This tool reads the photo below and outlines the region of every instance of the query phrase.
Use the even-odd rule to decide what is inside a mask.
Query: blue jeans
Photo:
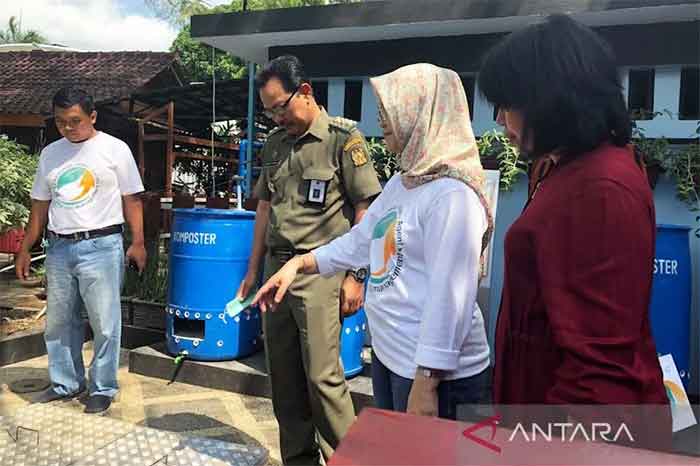
[[[113,397],[118,390],[117,377],[119,361],[121,330],[121,315],[120,292],[124,274],[124,253],[121,233],[107,236],[78,241],[54,237],[50,238],[45,265],[47,281],[47,316],[45,338],[49,362],[49,374],[54,392],[63,395],[72,394],[85,388],[85,372],[82,354],[84,338],[84,326],[81,316],[81,308],[84,304],[94,336],[94,354],[89,373],[90,382],[89,391],[90,395],[102,395]]]
[[[479,374],[469,377],[441,382],[438,387],[438,417],[456,420],[458,414],[472,416],[478,416],[470,407],[477,405],[486,405],[490,403],[490,370],[487,368]],[[371,371],[375,407],[382,409],[406,412],[408,400],[413,380],[402,377],[389,370],[377,357],[373,351]]]

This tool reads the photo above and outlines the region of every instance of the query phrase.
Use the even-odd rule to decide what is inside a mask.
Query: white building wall
[[[358,127],[366,136],[373,137],[377,137],[383,135],[378,124],[378,111],[376,98],[368,78],[363,78],[362,101],[361,115],[362,117]]]
[[[472,120],[472,125],[474,133],[478,136],[490,130],[498,127],[498,126],[494,119],[494,108],[481,94],[477,81],[475,84],[473,108],[474,108],[474,114]]]
[[[678,120],[679,105],[681,65],[655,67],[654,97],[654,111],[662,113],[651,120],[638,121],[638,126],[643,129],[647,137],[661,137],[682,139],[693,137],[698,124],[698,120]],[[331,115],[344,115],[344,98],[345,80],[363,80],[362,104],[362,118],[358,125],[361,131],[368,137],[380,137],[382,133],[377,121],[377,109],[376,100],[367,77],[342,77],[328,79],[328,110]],[[477,136],[491,129],[499,127],[493,119],[493,107],[481,96],[477,83],[474,96],[474,114],[472,123],[474,131]],[[635,67],[627,67],[620,70],[624,91],[625,100],[627,93],[629,69]]]
[[[344,79],[330,78],[332,79],[328,79],[328,110],[329,115],[338,116],[343,116],[345,89],[345,84]]]
[[[696,128],[699,120],[678,120],[682,65],[672,65],[654,67],[655,71],[654,88],[654,112],[661,112],[651,120],[643,120],[637,121],[638,127],[643,130],[646,137],[654,137],[677,138],[681,139],[693,137]],[[623,84],[625,88],[625,98],[627,98],[627,90],[629,83],[629,70],[636,67],[627,67],[621,70],[623,77]]]

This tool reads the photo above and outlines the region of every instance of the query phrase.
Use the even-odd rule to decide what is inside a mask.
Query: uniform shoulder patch
[[[280,132],[284,130],[284,127],[280,126],[273,128],[268,134],[268,138],[269,137]]]
[[[341,117],[336,116],[329,119],[329,124],[346,132],[350,132],[357,127],[357,122]]]
[[[348,138],[347,142],[344,144],[343,149],[344,154],[350,155],[354,165],[357,167],[364,165],[369,161],[369,157],[366,146],[366,142],[360,134],[354,134]]]

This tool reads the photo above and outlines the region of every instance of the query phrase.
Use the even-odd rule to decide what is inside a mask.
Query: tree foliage
[[[8,26],[4,31],[0,31],[0,43],[6,44],[9,43],[45,43],[49,41],[40,32],[33,30],[28,30],[26,31],[22,30],[21,25],[15,16],[11,16],[8,22]]]
[[[212,67],[216,70],[216,79],[239,79],[245,77],[247,73],[247,69],[243,61],[222,51],[216,51],[213,66],[212,62],[212,48],[192,39],[189,24],[190,17],[194,15],[239,12],[243,10],[243,0],[233,0],[230,4],[211,7],[209,3],[203,0],[146,0],[148,4],[157,16],[180,28],[180,32],[174,41],[170,50],[178,54],[183,68],[187,74],[190,81],[202,81],[212,79]],[[342,3],[351,3],[358,0],[249,0],[247,6],[249,11],[283,8],[324,5]]]
[[[22,227],[27,223],[31,204],[30,193],[38,162],[38,157],[28,153],[27,148],[10,140],[5,136],[0,135],[0,185],[0,233],[18,227]]]
[[[216,69],[216,79],[236,79],[243,78],[246,74],[247,69],[243,61],[217,49],[214,54],[214,66],[212,66],[212,47],[193,40],[190,34],[190,26],[186,25],[182,29],[171,46],[170,50],[178,55],[182,68],[187,74],[186,78],[190,81],[204,81],[212,79],[212,68]]]

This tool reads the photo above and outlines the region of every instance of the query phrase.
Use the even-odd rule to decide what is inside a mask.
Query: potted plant
[[[38,162],[38,156],[29,153],[26,147],[18,144],[4,135],[0,135],[0,189],[0,252],[17,253],[24,234],[23,227],[27,224],[31,204],[30,193]]]
[[[485,169],[494,169],[500,171],[500,187],[504,190],[510,190],[520,175],[527,173],[527,162],[520,160],[517,148],[513,146],[504,134],[495,130],[483,134],[477,141],[482,164]],[[384,183],[399,170],[398,161],[395,155],[388,151],[382,139],[378,138],[370,138],[367,143],[376,170],[381,182]]]
[[[645,167],[649,184],[652,189],[654,189],[658,181],[659,176],[666,171],[666,163],[670,154],[670,148],[668,140],[662,137],[658,138],[646,138],[643,128],[638,127],[633,121],[633,143],[637,151],[641,154]]]
[[[148,259],[144,271],[140,273],[134,267],[129,267],[126,272],[123,290],[122,308],[123,319],[130,324],[141,327],[164,330],[165,326],[165,316],[164,311],[167,298],[168,276],[168,256],[156,245],[148,248]]]
[[[366,142],[376,171],[382,184],[385,184],[399,169],[397,157],[388,150],[382,138],[371,138]]]
[[[494,129],[486,132],[477,140],[477,144],[482,164],[485,169],[496,169],[500,171],[500,189],[506,191],[510,191],[520,176],[527,173],[527,162],[523,160],[519,157],[519,151],[502,132]]]
[[[700,138],[669,157],[666,163],[669,172],[676,183],[677,189],[677,197],[688,205],[692,211],[696,211],[700,210]],[[696,134],[700,134],[700,122]]]

